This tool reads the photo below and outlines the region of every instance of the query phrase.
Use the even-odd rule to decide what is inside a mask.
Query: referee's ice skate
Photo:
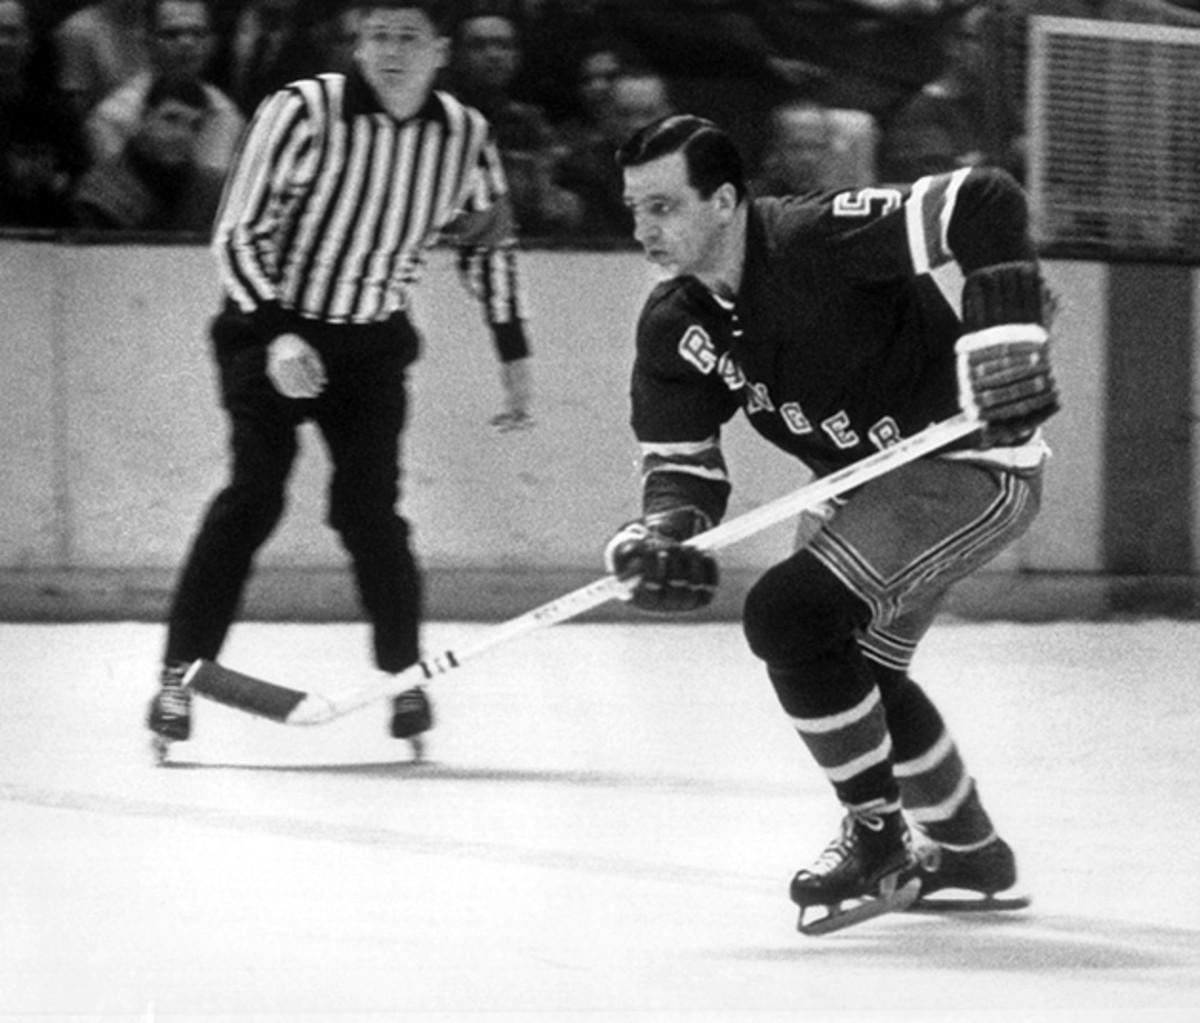
[[[166,759],[171,743],[189,740],[191,733],[191,693],[184,684],[185,666],[168,665],[161,670],[159,690],[151,700],[147,713],[147,726],[153,734],[152,745],[156,757],[160,762]]]
[[[920,881],[916,874],[916,861],[906,825],[900,811],[876,811],[867,809],[852,811],[844,818],[840,834],[827,846],[812,866],[798,870],[791,883],[790,895],[800,910],[797,927],[800,932],[809,935],[827,934],[889,912],[904,910],[916,900],[920,892]]]
[[[390,722],[390,733],[393,738],[408,740],[412,745],[414,756],[419,760],[423,759],[425,754],[425,734],[434,726],[432,704],[423,688],[418,686],[407,690],[395,696],[392,701],[392,714]]]

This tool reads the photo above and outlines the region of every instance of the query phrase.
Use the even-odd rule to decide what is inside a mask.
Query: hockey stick
[[[302,691],[245,675],[205,659],[192,663],[183,683],[197,694],[255,715],[294,725],[320,725],[445,673],[499,645],[542,628],[574,617],[628,593],[629,583],[608,575],[494,627],[481,639],[460,651],[451,650],[421,661],[398,674],[338,696]],[[725,547],[852,490],[903,465],[930,454],[979,429],[979,423],[962,412],[855,463],[689,539],[688,545],[706,551]]]

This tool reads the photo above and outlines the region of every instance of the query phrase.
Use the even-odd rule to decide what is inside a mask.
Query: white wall
[[[0,449],[0,568],[28,572],[174,571],[204,503],[222,482],[225,469],[225,427],[207,347],[206,324],[219,300],[208,252],[200,247],[66,246],[0,241],[0,278],[7,324],[0,332],[6,391],[0,423],[9,442]],[[604,540],[637,508],[636,452],[627,423],[627,383],[635,320],[653,273],[636,253],[525,252],[523,266],[536,360],[537,428],[503,435],[486,424],[501,400],[497,365],[476,304],[459,285],[449,252],[434,253],[414,314],[425,335],[424,355],[412,372],[412,418],[406,443],[403,511],[415,527],[418,551],[427,569],[499,572],[525,576],[598,573]],[[1098,560],[1103,377],[1102,266],[1060,263],[1047,266],[1051,282],[1070,297],[1059,324],[1056,356],[1066,401],[1050,432],[1055,451],[1044,514],[1029,537],[995,566],[998,570],[1096,571]],[[264,550],[261,564],[268,569],[341,569],[344,558],[323,522],[326,462],[316,433],[307,432],[288,518]],[[739,418],[725,438],[736,490],[731,515],[791,489],[807,478],[802,467],[765,446]],[[755,569],[786,549],[791,528],[781,527],[730,550],[722,560],[729,572]]]

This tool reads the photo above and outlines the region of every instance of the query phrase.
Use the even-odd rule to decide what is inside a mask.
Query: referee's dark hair
[[[742,157],[736,146],[726,133],[712,121],[697,116],[684,114],[667,116],[643,126],[618,148],[615,158],[619,167],[639,166],[675,152],[682,152],[688,172],[688,182],[704,198],[710,197],[717,188],[726,183],[733,185],[739,202],[747,192]]]
[[[448,4],[443,0],[348,0],[347,8],[362,11],[381,9],[401,10],[414,9],[423,11],[439,31],[444,34],[448,26],[449,20]]]

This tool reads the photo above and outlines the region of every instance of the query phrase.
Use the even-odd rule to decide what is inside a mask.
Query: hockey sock
[[[870,662],[873,674],[879,685],[889,728],[894,742],[895,772],[906,811],[934,841],[959,849],[969,849],[985,844],[995,836],[994,827],[982,804],[978,791],[939,712],[923,690],[903,672]]]
[[[800,552],[766,572],[747,595],[743,626],[751,649],[764,661],[782,707],[844,805],[859,807],[882,801],[885,806],[898,805],[899,789],[892,770],[892,746],[880,692],[855,637],[869,613],[865,605],[807,551]]]
[[[860,699],[846,708],[840,698],[834,706],[820,707],[818,700],[790,699],[784,705],[799,736],[833,787],[838,799],[850,809],[876,805],[881,812],[900,808],[900,789],[893,769],[891,741],[878,689],[872,685],[861,692]],[[783,692],[794,692],[796,669],[771,666],[769,674],[783,703]],[[819,666],[809,665],[800,670],[809,681],[819,673]]]

